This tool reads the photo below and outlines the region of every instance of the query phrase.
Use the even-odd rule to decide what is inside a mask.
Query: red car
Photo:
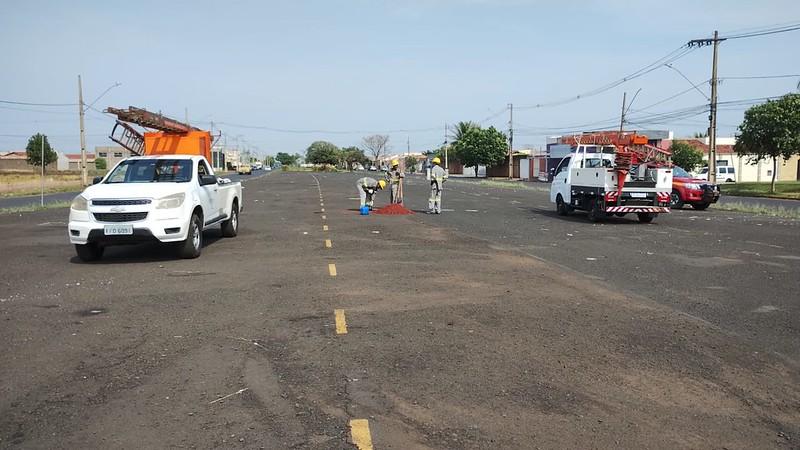
[[[714,184],[709,183],[705,180],[695,178],[679,166],[673,166],[673,189],[671,195],[671,208],[681,208],[686,204],[691,204],[695,210],[706,210],[710,204],[717,202],[720,196],[719,186]]]

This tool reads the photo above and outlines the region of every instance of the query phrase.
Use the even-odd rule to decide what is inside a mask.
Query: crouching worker
[[[373,208],[374,200],[374,196],[378,190],[384,189],[386,185],[386,180],[376,180],[370,177],[363,177],[356,182],[360,197],[360,207],[367,205],[371,211]]]

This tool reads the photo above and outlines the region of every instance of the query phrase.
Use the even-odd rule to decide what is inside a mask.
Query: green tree
[[[50,145],[47,136],[40,133],[38,133],[29,138],[26,148],[26,157],[28,164],[35,166],[42,166],[42,142],[44,145],[44,167],[56,161],[58,157],[56,152]]]
[[[349,147],[341,149],[341,158],[347,169],[350,170],[357,164],[368,165],[369,163],[369,158],[365,155],[363,150],[354,146]]]
[[[477,127],[472,127],[467,130],[452,147],[456,156],[465,167],[475,167],[476,177],[478,172],[478,165],[492,166],[501,162],[507,157],[508,149],[506,135],[492,127],[485,129]]]
[[[273,166],[276,158],[270,155],[266,155],[263,161],[264,166],[267,167],[271,167]]]
[[[685,170],[691,172],[697,167],[703,164],[703,155],[701,151],[688,143],[680,141],[674,141],[669,149],[672,153],[672,162]]]
[[[693,135],[694,138],[698,138],[699,139],[708,137],[708,133],[706,132],[695,132]]]
[[[412,156],[406,156],[405,161],[404,160],[406,171],[407,171],[411,173],[415,173],[416,171],[418,161],[416,157]]]
[[[775,192],[777,169],[777,158],[782,157],[786,160],[795,153],[800,153],[800,94],[788,94],[782,98],[751,107],[745,113],[743,123],[738,127],[737,140],[734,150],[741,155],[747,155],[751,163],[771,158],[773,162],[771,193]]]
[[[279,162],[284,166],[291,166],[296,164],[297,160],[297,155],[291,155],[287,153],[283,152],[277,152],[275,159]]]
[[[340,149],[335,145],[326,141],[315,141],[306,149],[306,162],[313,164],[321,164],[338,165],[340,158]]]
[[[107,160],[104,158],[99,157],[95,159],[95,168],[98,170],[106,170],[107,168]]]

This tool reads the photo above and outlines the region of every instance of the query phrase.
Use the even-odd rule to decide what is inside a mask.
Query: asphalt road
[[[730,213],[679,211],[644,225],[620,218],[595,226],[580,215],[557,217],[542,191],[493,189],[457,181],[447,183],[443,215],[358,216],[354,174],[278,173],[248,181],[239,237],[222,240],[217,230],[207,231],[203,255],[195,260],[174,259],[174,249],[154,245],[110,248],[100,263],[80,264],[66,240],[64,209],[0,216],[0,250],[6,263],[0,281],[0,448],[352,448],[369,437],[376,448],[414,449],[441,448],[796,448],[800,433],[800,387],[797,292],[800,287],[800,222]],[[408,177],[407,205],[423,211],[428,191],[422,178]]]
[[[42,200],[41,195],[34,195],[30,196],[25,196],[0,198],[0,209],[11,208],[18,208],[33,205],[40,205]],[[79,191],[67,192],[47,194],[44,195],[44,203],[47,204],[59,203],[72,201],[73,198],[81,192]],[[257,171],[252,175],[242,175],[235,174],[224,175],[234,181],[246,181],[252,179],[256,179],[271,173],[267,171]]]

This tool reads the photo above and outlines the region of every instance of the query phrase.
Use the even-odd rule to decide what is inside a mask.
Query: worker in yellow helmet
[[[357,182],[357,188],[359,192],[360,200],[360,207],[368,206],[371,211],[373,208],[374,200],[374,196],[378,190],[381,190],[385,188],[387,184],[385,180],[376,180],[370,177],[362,177]]]
[[[399,166],[399,160],[394,158],[391,162],[391,168],[387,171],[385,176],[386,180],[390,185],[390,203],[397,203],[399,204],[403,203],[402,194],[402,182],[405,175]]]
[[[433,158],[431,162],[433,166],[430,170],[430,175],[431,191],[429,201],[428,214],[441,214],[441,197],[444,183],[448,176],[446,171],[440,166],[441,162],[440,158],[438,156]]]

